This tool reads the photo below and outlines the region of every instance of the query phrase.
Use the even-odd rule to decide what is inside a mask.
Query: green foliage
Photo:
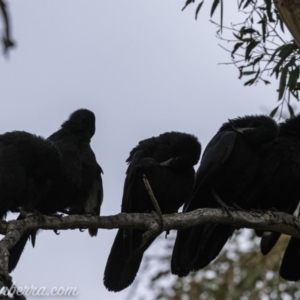
[[[211,0],[211,15],[212,17],[219,6],[220,10],[220,19],[219,23],[212,21],[218,28],[217,33],[217,37],[224,42],[233,44],[232,49],[222,48],[231,53],[231,64],[235,65],[239,71],[239,79],[245,78],[244,86],[251,86],[261,82],[268,84],[271,82],[265,78],[273,76],[279,81],[278,94],[279,105],[272,111],[271,115],[279,114],[280,118],[284,107],[286,107],[290,115],[295,115],[291,102],[292,99],[299,101],[299,95],[298,90],[300,89],[299,74],[299,66],[300,50],[294,41],[285,41],[286,36],[284,32],[284,25],[277,10],[276,10],[272,0],[238,0],[237,5],[238,11],[243,14],[243,22],[236,24],[232,24],[228,27],[223,25],[223,1],[219,0]],[[202,6],[204,1],[201,1],[196,10],[196,19]],[[185,7],[196,1],[187,0]],[[231,38],[228,37],[227,33],[231,33]],[[246,78],[250,76],[250,79]]]
[[[290,237],[283,236],[276,245],[272,252],[265,257],[261,255],[259,248],[259,240],[249,230],[247,235],[239,233],[228,244],[219,257],[208,266],[202,270],[189,274],[187,277],[181,278],[171,275],[169,269],[173,240],[168,240],[167,249],[163,255],[152,257],[146,255],[146,269],[139,276],[142,278],[148,278],[148,285],[149,293],[142,292],[148,297],[139,296],[138,293],[131,294],[130,299],[134,300],[139,299],[164,300],[203,300],[207,299],[222,300],[237,300],[280,299],[295,300],[300,299],[300,283],[293,283],[287,282],[279,278],[278,271],[282,254]],[[158,270],[151,275],[149,271],[151,259],[160,266]]]

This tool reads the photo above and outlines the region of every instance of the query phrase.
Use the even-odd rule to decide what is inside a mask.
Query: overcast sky
[[[89,108],[96,114],[97,122],[96,133],[91,144],[104,171],[104,201],[102,207],[102,215],[117,214],[120,209],[128,152],[141,140],[168,131],[180,131],[195,134],[204,147],[220,126],[227,119],[248,114],[269,113],[276,103],[276,85],[251,87],[243,87],[243,81],[238,79],[238,71],[232,66],[217,65],[230,60],[229,54],[216,45],[220,42],[215,37],[215,27],[209,21],[210,5],[206,4],[200,14],[197,23],[194,19],[195,6],[190,6],[185,12],[180,11],[185,1],[151,0],[88,0],[49,0],[37,1],[9,1],[13,25],[13,35],[18,45],[10,54],[10,59],[0,58],[1,105],[0,114],[0,132],[23,130],[46,137],[58,129],[61,123],[68,118],[70,113],[79,108]],[[61,232],[58,237],[51,231],[38,234],[35,250],[28,244],[16,270],[12,275],[18,286],[28,285],[43,286],[76,286],[79,290],[78,300],[91,299],[124,300],[129,289],[119,293],[109,293],[102,284],[105,263],[116,231],[101,230],[96,238],[90,238],[87,232],[81,233],[77,230]],[[225,21],[231,20],[236,13],[236,2],[225,4]],[[27,299],[41,299],[36,296]]]

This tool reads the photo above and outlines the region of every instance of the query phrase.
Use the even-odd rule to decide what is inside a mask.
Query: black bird
[[[280,124],[280,133],[277,139],[282,145],[282,149],[285,153],[285,157],[281,157],[279,152],[276,158],[278,159],[273,168],[274,172],[272,182],[273,183],[266,192],[270,193],[270,202],[275,201],[276,205],[273,206],[279,211],[282,211],[288,213],[293,214],[300,200],[300,187],[299,183],[300,177],[300,114],[295,117],[293,117]],[[282,260],[279,273],[282,278],[291,281],[296,281],[300,279],[300,239],[294,238],[292,237],[290,240]],[[281,234],[276,232],[267,232],[262,236],[261,245],[261,252],[265,255],[274,247]],[[271,199],[272,196],[274,200]]]
[[[60,156],[55,145],[41,137],[22,131],[15,131],[0,135],[0,220],[6,217],[7,212],[18,212],[21,208],[25,210],[32,210],[41,200],[49,188],[49,182],[60,172]]]
[[[195,174],[193,166],[198,162],[200,155],[201,147],[196,137],[188,134],[176,132],[169,132],[142,141],[131,151],[127,161],[129,165],[125,182],[122,203],[122,212],[131,213],[141,213],[150,212],[155,210],[148,193],[145,188],[143,181],[143,174],[147,177],[163,214],[173,213],[178,211],[179,207],[186,201],[192,189]],[[104,274],[104,284],[108,290],[116,292],[124,289],[130,285],[134,280],[139,269],[142,259],[144,251],[151,245],[153,239],[141,250],[139,247],[142,241],[142,236],[144,231],[132,229],[120,229],[117,234],[108,259]]]
[[[103,197],[103,193],[101,173],[104,173],[96,160],[95,154],[90,146],[90,142],[95,132],[95,117],[94,113],[86,109],[79,109],[72,113],[67,121],[62,124],[60,129],[47,138],[56,146],[59,151],[61,156],[62,166],[61,176],[53,182],[53,186],[48,195],[48,199],[42,203],[41,210],[49,213],[64,212],[67,207],[69,214],[92,214],[99,215]],[[89,230],[91,235],[96,235],[97,230]]]
[[[205,150],[198,170],[196,176],[194,188],[191,196],[184,208],[184,212],[188,212],[200,208],[217,208],[221,206],[230,213],[230,210],[234,208],[246,210],[256,206],[257,202],[257,193],[253,193],[252,188],[253,183],[257,180],[257,173],[260,163],[261,153],[266,146],[275,139],[278,134],[278,126],[271,118],[262,115],[258,116],[247,116],[235,119],[223,124],[217,133],[208,144]],[[178,231],[173,251],[171,266],[172,273],[181,276],[186,276],[191,270],[198,270],[208,265],[212,260],[216,258],[229,238],[230,238],[236,228],[231,226],[220,224],[205,224]]]
[[[61,163],[59,151],[55,145],[51,142],[35,135],[22,131],[15,131],[0,135],[0,218],[2,219],[6,217],[7,212],[18,212],[22,209],[29,211],[34,210],[50,189],[51,181],[60,173]]]
[[[51,215],[60,212],[71,214],[91,214],[100,215],[100,207],[102,203],[103,195],[102,180],[101,176],[102,170],[97,161],[94,153],[90,146],[90,141],[95,132],[95,115],[90,111],[86,109],[79,109],[71,114],[68,120],[64,122],[59,130],[54,133],[46,140],[58,150],[61,161],[61,168],[59,174],[52,179],[50,187],[48,191],[41,200],[34,207],[34,209],[45,215]],[[36,232],[32,231],[24,235],[18,243],[10,250],[9,271],[10,273],[16,266],[29,237],[33,238],[33,246],[35,240]],[[97,229],[90,228],[89,232],[91,236],[97,236]]]

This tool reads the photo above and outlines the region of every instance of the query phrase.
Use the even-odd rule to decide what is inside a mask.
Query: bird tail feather
[[[24,249],[26,244],[29,238],[30,239],[31,238],[33,248],[35,245],[36,235],[37,231],[35,230],[33,230],[29,232],[25,232],[21,238],[14,246],[14,247],[9,250],[9,254],[10,254],[9,258],[8,269],[9,273],[13,271],[16,267],[19,261]],[[17,220],[21,220],[25,218],[20,214],[17,219]]]
[[[292,237],[290,240],[283,257],[280,268],[279,273],[282,278],[289,281],[296,281],[300,279],[300,239],[299,239]]]
[[[143,231],[137,230],[124,230],[120,229],[117,234],[109,255],[106,266],[104,274],[104,284],[108,290],[116,292],[120,291],[126,288],[133,283],[140,266],[145,248],[143,248],[143,251],[137,251],[138,248],[142,240]],[[147,246],[149,247],[151,243]]]
[[[178,233],[173,252],[171,267],[172,273],[181,277],[186,276],[189,272],[201,269],[208,265],[211,261],[217,257],[232,234],[235,229],[234,227],[216,224],[205,224],[187,230],[183,230]]]

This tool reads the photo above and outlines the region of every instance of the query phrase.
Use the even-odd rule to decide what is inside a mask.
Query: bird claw
[[[236,211],[237,209],[233,207],[229,206],[220,198],[216,192],[212,189],[212,192],[213,196],[218,203],[221,207],[223,214],[227,213],[231,219],[232,221],[233,219],[232,211]],[[235,205],[232,201],[231,203],[233,203]]]
[[[232,208],[233,208],[237,211],[241,211],[246,212],[246,210],[245,209],[241,207],[237,204],[235,202],[231,202]]]
[[[251,209],[251,211],[246,211],[252,216],[256,216],[257,213],[261,213],[259,214],[265,213],[265,211],[259,208],[257,209]]]
[[[232,211],[236,211],[237,210],[232,207],[228,206],[224,204],[222,207],[221,205],[221,207],[223,214],[227,213],[227,215],[231,218],[229,219],[233,220],[233,216]]]
[[[33,209],[30,209],[26,210],[20,209],[20,213],[23,217],[24,219],[32,217],[36,217],[37,218],[39,223],[41,223],[45,221],[45,217],[42,213],[37,210]]]
[[[32,216],[36,217],[38,218],[38,222],[41,223],[43,223],[45,220],[45,216],[43,214],[36,210],[33,210],[32,212]]]
[[[63,214],[59,214],[55,213],[56,214],[52,214],[48,216],[54,217],[60,220],[62,219],[64,215]],[[60,235],[60,232],[56,229],[53,230],[56,235]]]
[[[274,212],[278,212],[279,211],[275,208],[273,207],[267,210],[267,211],[260,208],[255,209],[251,209],[251,211],[248,211],[249,214],[253,216],[255,216],[256,213],[264,214],[266,213],[272,215],[273,215]]]
[[[21,208],[19,211],[21,215],[23,218],[27,218],[33,216],[33,215],[32,211],[28,209],[27,211],[27,209],[25,210]]]

